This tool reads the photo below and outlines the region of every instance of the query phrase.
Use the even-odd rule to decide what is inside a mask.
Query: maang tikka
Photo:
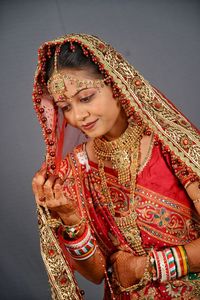
[[[58,71],[58,56],[60,52],[60,49],[61,45],[59,45],[56,49],[54,57],[54,73],[47,83],[47,87],[50,94],[54,94],[63,95],[67,90],[65,80],[69,81],[69,84],[76,84],[77,91],[79,91],[82,87],[91,88],[103,88],[105,85],[105,81],[109,80],[107,79],[109,78],[103,79],[85,79],[83,80],[76,78],[76,76],[71,75],[63,74]]]

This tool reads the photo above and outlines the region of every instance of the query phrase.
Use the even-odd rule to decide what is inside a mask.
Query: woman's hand
[[[48,176],[47,178],[46,171],[46,167],[42,167],[34,176],[32,182],[32,187],[35,198],[38,205],[45,206],[59,215],[66,225],[70,225],[77,224],[81,218],[77,209],[77,203],[72,198],[68,197],[63,189],[63,183],[61,179],[55,176]]]
[[[142,256],[135,256],[132,254],[128,252],[123,251],[119,251],[110,256],[110,260],[114,274],[117,280],[120,284],[122,286],[125,288],[129,287],[139,282],[140,280],[143,276],[146,265],[146,257]]]

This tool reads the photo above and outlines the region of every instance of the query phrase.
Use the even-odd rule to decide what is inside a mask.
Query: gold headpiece
[[[47,83],[47,87],[50,94],[54,93],[60,95],[67,91],[65,80],[68,80],[70,84],[74,84],[75,82],[77,90],[79,91],[79,89],[83,87],[90,88],[94,87],[97,88],[104,87],[105,83],[105,81],[109,79],[108,78],[104,79],[85,79],[83,80],[79,79],[72,75],[68,75],[58,72],[58,57],[60,50],[60,48],[58,48],[55,53],[54,60],[54,73]]]
[[[49,93],[51,94],[55,93],[60,95],[65,93],[67,90],[67,86],[66,88],[67,83],[65,83],[65,79],[66,80],[70,83],[68,84],[76,84],[77,91],[78,91],[83,87],[90,88],[94,87],[97,88],[104,87],[105,85],[104,79],[82,79],[84,80],[79,79],[74,76],[60,73],[57,71],[48,81],[47,85]]]

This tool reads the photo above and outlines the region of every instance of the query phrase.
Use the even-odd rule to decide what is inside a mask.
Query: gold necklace
[[[93,143],[96,156],[98,160],[98,165],[99,173],[101,181],[102,189],[102,193],[107,201],[108,207],[115,220],[118,227],[125,237],[128,242],[138,255],[145,255],[145,252],[141,244],[141,240],[140,233],[139,229],[136,223],[137,215],[134,209],[134,200],[135,186],[138,167],[139,150],[140,142],[142,135],[144,131],[144,127],[132,124],[129,125],[125,132],[117,139],[113,141],[106,141],[101,138],[95,138]],[[115,217],[115,212],[114,207],[108,186],[104,169],[104,160],[109,160],[112,162],[113,168],[117,170],[118,174],[118,181],[122,184],[130,182],[130,189],[129,212],[128,216],[122,217]]]
[[[118,182],[123,185],[129,181],[134,178],[130,178],[134,170],[133,170],[132,166],[134,161],[134,169],[135,169],[138,159],[139,148],[139,144],[141,139],[144,128],[142,126],[138,126],[133,124],[129,124],[128,128],[126,130],[118,139],[111,141],[107,141],[101,138],[95,138],[93,143],[96,156],[100,165],[102,165],[104,160],[111,161],[113,167],[118,173]]]

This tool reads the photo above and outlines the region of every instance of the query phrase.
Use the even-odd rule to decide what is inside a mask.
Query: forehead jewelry
[[[97,88],[99,89],[104,87],[105,85],[104,79],[96,79],[92,80],[90,79],[86,79],[82,80],[75,77],[75,76],[63,74],[56,72],[48,81],[47,85],[49,93],[51,94],[55,93],[56,94],[62,95],[68,90],[66,86],[68,84],[75,84],[76,86],[77,92],[81,90],[81,88],[85,87],[86,88]]]
[[[55,53],[54,60],[54,75],[48,80],[47,85],[48,90],[50,94],[54,94],[53,93],[57,94],[62,95],[67,91],[67,86],[66,88],[67,83],[71,84],[75,84],[78,92],[82,87],[90,88],[94,87],[96,88],[100,88],[105,86],[105,80],[108,80],[108,78],[104,79],[85,79],[83,80],[79,79],[72,75],[68,75],[58,72],[58,62],[57,64],[58,59],[58,55],[61,49],[57,49]]]

